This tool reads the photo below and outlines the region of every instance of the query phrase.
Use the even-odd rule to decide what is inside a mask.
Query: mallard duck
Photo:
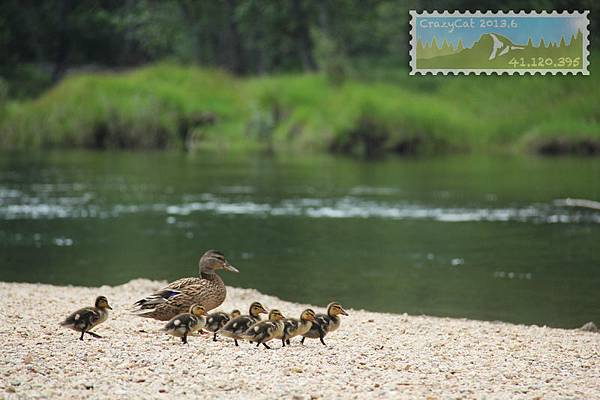
[[[317,314],[310,329],[306,333],[302,335],[301,343],[304,343],[305,338],[319,338],[322,344],[326,345],[323,339],[329,332],[333,332],[339,328],[341,321],[339,315],[349,316],[340,304],[336,302],[331,302],[327,308],[327,314]]]
[[[235,309],[229,314],[222,312],[218,312],[212,313],[207,316],[207,320],[206,325],[204,328],[206,330],[213,333],[213,341],[217,341],[217,331],[224,327],[226,323],[230,321],[233,318],[238,318],[241,314],[240,310]]]
[[[315,321],[316,316],[315,312],[311,309],[305,309],[301,314],[299,319],[293,318],[287,318],[283,321],[284,323],[284,328],[281,334],[275,337],[282,340],[282,347],[290,344],[290,339],[296,336],[302,335],[308,332],[312,326],[312,322]]]
[[[284,327],[284,315],[278,310],[274,309],[269,312],[268,320],[259,322],[248,328],[242,336],[251,342],[251,343],[256,342],[258,347],[261,343],[265,348],[270,349],[270,347],[265,343],[283,335]]]
[[[105,321],[108,317],[108,310],[113,308],[109,304],[107,298],[104,296],[97,296],[94,307],[87,307],[77,310],[66,318],[61,324],[62,326],[70,328],[81,333],[80,340],[83,340],[84,334],[88,334],[96,338],[101,338],[101,336],[89,331]]]
[[[223,281],[215,271],[222,269],[234,272],[240,272],[225,259],[221,252],[214,250],[208,250],[201,258],[199,262],[200,277],[183,278],[173,282],[164,288],[136,302],[133,311],[138,316],[160,320],[169,320],[178,314],[185,313],[194,304],[202,304],[208,312],[222,304],[226,296],[226,288]]]
[[[207,318],[205,315],[205,308],[201,305],[195,304],[190,307],[189,313],[183,313],[178,315],[173,318],[164,326],[163,330],[169,334],[176,337],[180,337],[183,343],[187,344],[187,336],[192,333],[200,330],[206,326]]]
[[[260,321],[260,314],[265,314],[268,312],[260,302],[253,302],[249,308],[249,314],[236,317],[227,322],[224,327],[217,332],[224,336],[234,339],[235,346],[239,346],[237,339],[243,339],[243,335],[249,327]]]

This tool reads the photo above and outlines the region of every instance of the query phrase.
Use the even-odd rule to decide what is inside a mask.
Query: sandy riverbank
[[[126,311],[132,301],[160,286],[161,282],[136,280],[117,287],[86,288],[0,282],[2,351],[0,357],[0,398],[161,398],[208,397],[233,399],[250,398],[482,398],[531,399],[600,398],[600,333],[454,319],[374,313],[350,309],[339,330],[326,338],[327,348],[314,339],[302,346],[296,341],[282,350],[275,341],[271,351],[245,344],[238,348],[224,338],[215,343],[206,336],[191,338],[187,347],[176,339],[157,332],[162,323],[129,316]],[[76,333],[57,326],[60,320],[80,306],[90,305],[98,294],[106,295],[114,309],[108,321],[95,330],[105,338],[79,341]],[[228,311],[233,308],[245,309],[251,301],[258,300],[270,308],[278,307],[287,315],[296,316],[306,306],[287,302],[247,289],[228,288],[228,298],[222,308]]]

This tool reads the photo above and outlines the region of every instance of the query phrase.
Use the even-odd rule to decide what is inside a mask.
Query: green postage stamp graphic
[[[528,73],[575,74],[589,75],[588,68],[589,64],[588,11],[576,12],[423,12],[410,11],[411,19],[411,27],[410,74],[482,73],[487,74],[497,73],[522,74]]]

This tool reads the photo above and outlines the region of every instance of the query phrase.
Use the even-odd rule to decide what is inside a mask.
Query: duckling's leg
[[[184,344],[188,344],[187,339],[187,334],[185,334],[181,339]]]
[[[239,346],[237,339],[234,339],[235,345],[235,346]]]
[[[83,340],[84,335],[89,328],[89,324],[85,324],[83,328],[82,327],[81,335],[79,339],[79,340],[83,341],[84,339]]]
[[[325,333],[322,327],[321,326],[317,326],[319,327],[319,338],[321,342],[325,347],[326,345],[323,339],[325,335]]]
[[[103,337],[93,332],[87,331],[86,333],[95,338],[101,338]]]
[[[270,349],[271,349],[266,343],[262,343],[265,348]]]
[[[257,346],[257,349],[260,345],[260,342],[257,342],[256,348]]]
[[[217,333],[215,332],[213,336],[213,341],[217,341]]]
[[[286,342],[288,346],[291,345],[290,339],[287,339]]]
[[[304,340],[305,342],[306,337],[303,336],[301,340],[300,341],[301,344],[304,345]]]
[[[282,339],[282,347],[285,347],[286,345],[285,339]]]

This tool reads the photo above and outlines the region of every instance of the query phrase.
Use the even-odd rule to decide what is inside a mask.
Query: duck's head
[[[191,314],[199,317],[204,315],[206,314],[206,310],[205,307],[199,304],[195,304],[191,306],[190,309],[189,313]]]
[[[348,316],[347,312],[346,312],[340,304],[336,302],[333,302],[328,305],[327,310],[327,314],[330,316],[336,316],[341,314],[342,315]]]
[[[268,319],[271,320],[281,320],[285,319],[285,317],[280,311],[276,309],[272,309],[269,313],[268,315]]]
[[[95,301],[95,307],[99,309],[108,309],[112,310],[112,308],[109,304],[107,298],[104,296],[98,296]]]
[[[209,250],[202,255],[201,259],[200,257],[199,265],[201,273],[214,273],[216,270],[223,269],[233,272],[239,272],[236,268],[231,265],[225,258],[224,254],[216,250]]]
[[[261,314],[267,314],[268,312],[264,306],[260,303],[258,302],[253,302],[250,306],[249,310],[249,314],[254,317],[258,317],[260,313]]]
[[[316,319],[316,315],[314,311],[311,309],[305,309],[301,314],[300,319],[303,320],[309,321],[313,321]]]
[[[232,319],[235,318],[239,317],[241,314],[240,310],[236,309],[235,309],[231,311],[230,316]]]

